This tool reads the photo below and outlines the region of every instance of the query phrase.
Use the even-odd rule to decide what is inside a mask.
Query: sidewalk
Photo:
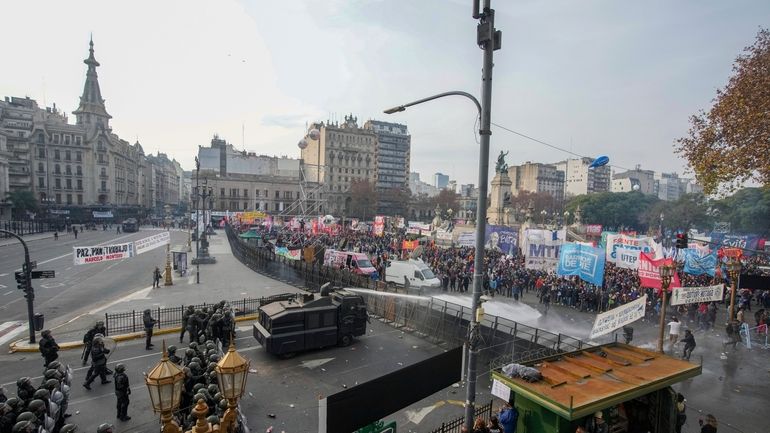
[[[44,233],[39,233],[27,235],[22,236],[25,242],[29,243],[32,242],[54,238],[54,232],[42,232]],[[19,241],[15,238],[11,237],[8,238],[0,237],[0,248],[5,247],[11,245],[18,245]],[[59,232],[59,239],[62,240],[70,239],[74,239],[73,233]]]
[[[97,320],[104,320],[106,313],[118,313],[193,304],[214,303],[222,300],[233,301],[245,298],[255,298],[291,292],[301,292],[299,288],[257,273],[240,263],[232,254],[224,232],[220,232],[216,235],[210,237],[209,253],[217,259],[216,264],[200,265],[200,284],[196,284],[195,267],[189,267],[187,276],[181,277],[174,273],[173,286],[164,286],[154,289],[150,286],[138,288],[131,293],[116,299],[106,300],[99,305],[95,305],[64,324],[51,328],[52,334],[62,349],[70,349],[82,347],[82,336]],[[30,346],[26,339],[11,344],[11,351],[38,351],[37,345]],[[122,340],[141,337],[143,332],[118,336],[110,335],[117,340]],[[156,335],[165,332],[179,332],[179,328],[169,328],[155,331]],[[249,320],[248,316],[238,320]],[[138,278],[137,283],[142,284]]]

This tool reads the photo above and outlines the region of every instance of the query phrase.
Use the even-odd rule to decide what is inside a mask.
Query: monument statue
[[[505,161],[505,157],[507,156],[508,152],[506,152],[500,151],[500,153],[497,159],[495,171],[498,173],[507,173],[508,167],[508,166]]]

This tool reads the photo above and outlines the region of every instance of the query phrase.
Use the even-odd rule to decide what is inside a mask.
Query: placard
[[[589,339],[593,339],[611,332],[644,317],[647,299],[647,294],[638,299],[608,311],[597,315],[592,329],[590,334]]]
[[[698,303],[709,302],[722,301],[724,296],[724,284],[717,284],[717,285],[698,287],[677,287],[673,289],[671,297],[671,305],[678,305]]]
[[[136,255],[141,254],[170,243],[170,232],[164,231],[157,234],[135,241],[134,245]]]
[[[84,247],[73,247],[73,263],[76,265],[90,264],[129,258],[134,256],[134,245],[132,241],[128,243],[102,246]]]
[[[511,389],[506,385],[494,377],[492,385],[491,394],[502,399],[507,402],[510,400]]]

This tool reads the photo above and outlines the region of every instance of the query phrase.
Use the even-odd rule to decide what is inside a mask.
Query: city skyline
[[[82,55],[92,31],[100,62],[100,84],[115,131],[132,143],[137,136],[148,153],[164,152],[176,158],[189,171],[198,145],[205,145],[215,133],[252,152],[299,157],[297,142],[304,136],[306,124],[352,114],[361,118],[407,124],[413,137],[411,170],[427,174],[442,171],[461,184],[478,183],[475,164],[466,170],[468,154],[476,157],[473,107],[447,100],[388,117],[381,109],[446,90],[478,91],[481,52],[475,45],[475,27],[468,2],[303,2],[263,4],[223,0],[215,5],[198,2],[152,4],[154,14],[146,14],[142,4],[115,5],[108,17],[86,0],[65,5],[51,2],[31,33],[22,20],[11,20],[0,31],[6,41],[24,32],[25,42],[8,45],[7,58],[20,60],[7,70],[0,91],[5,96],[29,96],[43,105],[59,107],[72,116],[82,89]],[[689,2],[657,8],[596,2],[578,5],[560,2],[546,5],[531,3],[497,5],[497,25],[503,32],[503,49],[497,53],[493,102],[493,122],[589,157],[607,153],[613,165],[631,169],[637,164],[656,171],[684,173],[685,164],[673,155],[673,141],[687,132],[687,116],[708,107],[715,91],[727,82],[733,60],[770,15],[770,6],[759,2],[735,4]],[[493,127],[492,154],[510,149],[510,164],[532,161],[555,162],[570,156]],[[17,3],[7,6],[11,16],[29,16],[40,7]],[[429,13],[437,25],[426,30],[421,18]],[[59,18],[66,17],[68,26],[56,25]],[[283,31],[290,22],[291,37]]]

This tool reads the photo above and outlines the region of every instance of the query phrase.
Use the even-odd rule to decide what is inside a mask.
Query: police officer
[[[129,403],[129,396],[131,393],[128,377],[125,372],[125,365],[121,363],[115,367],[114,384],[115,382],[115,392],[117,399],[117,419],[123,421],[127,421],[131,419],[131,417],[127,415],[127,411]]]
[[[188,328],[189,322],[190,317],[194,314],[194,307],[189,305],[183,313],[182,320],[182,324],[180,336],[180,343],[184,342],[184,336],[186,332],[191,335],[190,336],[192,342],[192,336],[194,335],[190,332]]]
[[[93,341],[93,340],[97,334],[106,335],[106,328],[103,321],[97,321],[93,328],[89,329],[86,333],[83,338],[84,347],[82,359],[82,364],[83,366],[87,365]]]
[[[146,335],[146,350],[151,350],[155,346],[151,342],[153,331],[156,321],[156,319],[152,318],[150,309],[145,309],[143,316],[143,322]]]
[[[172,345],[167,348],[168,353],[168,357],[170,361],[178,365],[182,365],[182,359],[178,356],[176,354],[177,350],[177,346]]]
[[[22,377],[17,380],[17,393],[18,398],[26,404],[33,399],[34,392],[36,391],[29,377]]]
[[[102,338],[95,338],[93,342],[93,347],[91,353],[92,366],[87,375],[86,381],[83,385],[86,389],[91,390],[90,385],[98,375],[101,379],[101,384],[107,384],[112,382],[106,379],[106,372],[107,354],[111,351],[105,347]]]
[[[39,349],[44,359],[44,365],[47,369],[48,364],[58,358],[58,354],[59,346],[55,341],[51,334],[51,330],[44,330],[41,334],[42,337],[39,342]]]

